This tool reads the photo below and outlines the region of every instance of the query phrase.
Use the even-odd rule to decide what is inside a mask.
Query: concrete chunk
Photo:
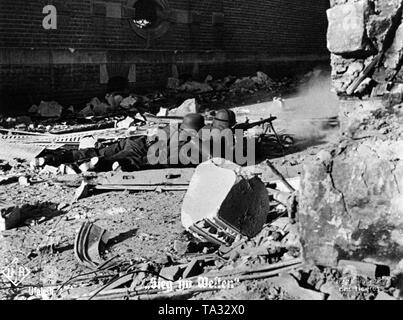
[[[343,269],[347,269],[359,275],[374,279],[381,276],[388,276],[390,272],[389,267],[375,264],[356,261],[344,260],[340,260],[338,264],[338,268]]]
[[[349,3],[333,7],[327,11],[329,23],[327,36],[328,40],[328,47],[329,51],[335,54],[343,54],[364,51],[366,46],[366,23],[368,15],[368,0],[363,0],[353,3]]]
[[[289,274],[283,273],[279,277],[269,280],[270,283],[277,287],[281,288],[285,291],[291,296],[300,300],[325,300],[325,294],[321,292],[318,292],[304,288],[300,287],[297,281],[294,277]]]
[[[160,274],[159,274],[162,279],[168,281],[175,281],[179,279],[182,275],[185,268],[181,265],[177,265],[179,266],[172,266],[161,269]]]
[[[205,220],[205,225],[210,225],[210,229],[207,228],[206,232],[212,231],[213,236],[230,229],[248,237],[252,237],[258,234],[266,221],[270,208],[270,201],[268,193],[264,185],[261,180],[255,177],[251,179],[243,178],[237,171],[241,168],[232,163],[226,162],[221,166],[209,161],[198,166],[192,179],[182,207],[182,224],[188,230],[200,222]],[[221,244],[225,244],[224,240]]]
[[[0,232],[3,231],[12,229],[18,227],[21,223],[21,209],[18,207],[16,207],[11,204],[3,202],[1,202],[0,205]]]
[[[322,266],[336,266],[338,261],[347,258],[356,261],[372,261],[379,265],[385,265],[391,268],[400,261],[403,253],[402,229],[403,215],[402,197],[403,165],[402,159],[403,141],[381,141],[369,140],[351,144],[339,155],[334,156],[331,167],[327,167],[318,161],[305,165],[301,180],[301,189],[299,199],[299,220],[304,249],[304,254],[307,261]]]

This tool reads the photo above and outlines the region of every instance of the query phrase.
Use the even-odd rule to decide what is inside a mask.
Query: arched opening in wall
[[[141,29],[150,29],[154,28],[158,25],[160,21],[159,14],[162,9],[154,0],[140,0],[135,3],[134,7],[135,11],[135,17],[133,21],[136,26]]]
[[[129,83],[128,78],[123,77],[119,76],[115,76],[117,77],[111,77],[108,81],[107,88],[107,92],[109,93],[113,93],[118,92],[118,93],[127,91],[129,87]]]
[[[171,11],[169,5],[168,0],[129,0],[128,5],[134,8],[134,17],[130,19],[130,23],[132,28],[136,33],[140,37],[150,40],[158,38],[164,35],[168,31],[170,24],[170,19]]]

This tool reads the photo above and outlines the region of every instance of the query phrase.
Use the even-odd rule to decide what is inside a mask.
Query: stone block
[[[384,66],[387,68],[391,69],[396,70],[403,56],[403,24],[401,24],[397,30],[395,36],[394,40],[390,48],[386,51],[385,55]]]
[[[375,11],[378,13],[370,16],[367,26],[368,35],[378,50],[379,51],[383,50],[389,43],[388,39],[396,29],[400,23],[401,17],[402,12],[403,0],[393,0],[389,1],[376,1],[375,6]]]
[[[315,291],[300,287],[297,281],[293,276],[289,274],[284,273],[277,277],[267,281],[271,284],[282,289],[292,297],[301,300],[325,300],[325,293]]]
[[[368,19],[369,9],[368,0],[362,0],[357,2],[344,4],[336,6],[328,10],[327,13],[329,23],[327,35],[329,51],[335,54],[349,54],[367,50],[366,49],[366,24]]]
[[[403,258],[403,197],[401,193],[403,189],[403,141],[367,139],[361,142],[355,142],[348,146],[345,151],[334,157],[331,164],[326,166],[319,161],[311,163],[305,166],[303,171],[299,201],[299,208],[301,235],[305,257],[309,261],[318,265],[331,266],[336,266],[338,261],[343,259],[368,262],[393,267]]]
[[[179,280],[182,275],[185,268],[183,265],[176,265],[178,266],[174,266],[166,267],[162,268],[159,274],[159,276],[163,279],[161,280],[170,281],[175,281]]]
[[[356,261],[346,260],[340,260],[338,263],[338,268],[342,270],[348,270],[358,275],[374,279],[379,277],[386,276],[390,276],[390,271],[389,267],[385,266],[377,265],[372,263],[368,263]]]
[[[9,230],[15,228],[16,228],[21,225],[21,208],[13,206],[12,204],[2,202],[1,204],[0,202],[0,232],[2,231]]]
[[[260,179],[255,177],[250,179],[244,177],[239,174],[240,167],[234,164],[221,159],[217,159],[226,162],[219,166],[214,160],[206,162],[198,166],[192,179],[187,193],[184,200],[182,210],[182,223],[185,228],[192,231],[198,230],[202,234],[207,232],[199,229],[198,225],[203,221],[208,230],[212,230],[210,235],[215,238],[216,242],[222,244],[226,244],[226,233],[228,229],[234,237],[239,233],[249,237],[254,237],[260,232],[267,219],[268,214],[270,210],[270,200],[269,195],[263,183]]]

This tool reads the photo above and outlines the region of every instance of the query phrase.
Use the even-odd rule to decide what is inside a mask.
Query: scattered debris
[[[325,300],[325,295],[322,293],[300,287],[297,281],[293,276],[289,274],[283,273],[278,277],[270,280],[271,284],[284,290],[291,296],[299,300]]]
[[[102,263],[102,259],[100,255],[101,245],[104,246],[107,244],[109,237],[109,233],[105,230],[96,225],[89,222],[84,222],[76,236],[74,244],[74,251],[76,259],[81,263],[92,268],[96,268]]]
[[[179,255],[183,255],[187,252],[189,244],[189,242],[185,242],[177,240],[175,240],[174,243],[174,248],[175,252]]]
[[[162,279],[170,281],[177,281],[182,275],[185,268],[183,267],[185,266],[171,266],[169,267],[165,267],[161,270],[159,275]]]
[[[22,220],[21,215],[21,208],[5,202],[1,202],[0,205],[0,211],[1,215],[0,220],[0,231],[9,230],[17,227],[21,225]]]
[[[94,138],[94,136],[88,136],[80,139],[79,147],[78,148],[79,150],[92,148],[96,148],[98,142],[97,139]]]
[[[75,192],[74,198],[74,202],[78,201],[83,198],[87,197],[89,192],[89,184],[84,181],[83,181],[80,186]]]
[[[36,112],[42,117],[47,118],[57,118],[61,117],[63,111],[63,107],[58,103],[54,101],[48,102],[42,101],[38,107]],[[34,105],[30,110],[31,110],[31,112],[36,109]]]
[[[200,108],[196,101],[196,99],[188,99],[190,100],[186,100],[182,105],[177,108],[169,110],[167,115],[172,116],[186,116],[187,114],[194,113],[199,113]]]
[[[384,265],[378,265],[370,263],[366,263],[357,261],[343,260],[338,261],[338,267],[345,272],[349,272],[353,274],[364,276],[374,279],[379,277],[386,276],[390,276],[390,271],[388,266]]]
[[[18,178],[19,185],[26,187],[30,186],[31,184],[29,178],[24,176],[22,176]]]

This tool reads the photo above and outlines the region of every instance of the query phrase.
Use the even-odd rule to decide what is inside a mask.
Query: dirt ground
[[[184,241],[190,238],[180,223],[181,205],[185,192],[109,192],[95,193],[69,206],[74,196],[75,188],[48,180],[26,187],[22,186],[17,183],[0,186],[1,197],[18,205],[30,205],[29,210],[36,210],[38,215],[31,225],[3,232],[0,236],[0,260],[3,267],[15,259],[32,271],[24,281],[25,290],[31,286],[59,286],[72,277],[91,270],[79,265],[74,256],[74,239],[82,223],[87,219],[108,230],[111,234],[106,251],[105,259],[117,256],[120,261],[155,261],[167,256],[174,256],[177,260],[182,258],[174,248],[175,240]],[[326,131],[326,138],[320,144],[304,141],[300,141],[290,155],[274,159],[273,162],[286,177],[296,177],[301,170],[301,165],[320,150],[334,144],[337,130]],[[17,298],[24,292],[24,288],[13,289],[7,288],[0,291],[0,299]],[[200,295],[200,300],[211,295]],[[249,298],[258,298],[258,293]]]

